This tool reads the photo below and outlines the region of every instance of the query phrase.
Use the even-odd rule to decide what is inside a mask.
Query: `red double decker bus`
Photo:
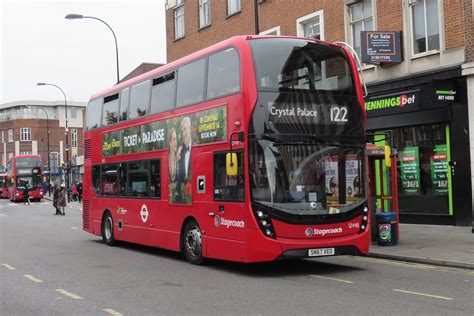
[[[8,178],[6,173],[0,173],[0,198],[5,198],[5,199],[9,197],[8,192],[8,186],[7,184]]]
[[[181,251],[190,263],[200,264],[205,257],[242,262],[272,261],[281,258],[298,258],[367,253],[370,241],[365,168],[365,113],[361,85],[354,60],[344,46],[297,37],[237,36],[117,85],[92,97],[88,105],[85,150],[83,230],[101,237],[109,246],[118,240]]]
[[[26,188],[28,188],[28,194],[31,201],[40,201],[43,197],[43,170],[41,162],[41,155],[20,155],[18,156],[14,156],[7,164],[8,182],[7,180],[9,197],[11,201],[22,201],[24,198],[23,194]]]

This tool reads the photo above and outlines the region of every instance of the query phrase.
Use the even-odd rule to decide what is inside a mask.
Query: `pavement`
[[[458,268],[474,270],[474,234],[471,227],[429,225],[407,224],[400,224],[399,228],[400,236],[397,246],[378,246],[376,242],[371,245],[368,257],[387,259],[392,260]],[[77,202],[70,202],[67,206],[82,210],[82,205]],[[46,196],[47,201],[52,199],[48,196]]]

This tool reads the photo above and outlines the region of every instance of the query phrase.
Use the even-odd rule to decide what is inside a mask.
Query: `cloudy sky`
[[[0,0],[0,104],[13,101],[30,100],[54,101],[63,99],[61,92],[53,87],[37,87],[36,82],[45,82],[57,84],[65,91],[68,101],[87,101],[91,95],[115,84],[116,78],[115,44],[111,31],[102,23],[93,19],[67,20],[63,17],[70,13],[75,13],[100,18],[111,26],[117,37],[119,53],[120,77],[123,77],[143,62],[166,63],[166,45],[164,0]]]

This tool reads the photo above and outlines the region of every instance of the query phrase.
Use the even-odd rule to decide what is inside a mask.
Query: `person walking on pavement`
[[[54,215],[60,215],[61,213],[58,206],[59,193],[60,189],[57,183],[54,185],[53,192],[53,207],[54,207],[56,211]]]
[[[78,198],[77,183],[74,183],[72,186],[72,197],[73,201],[77,201]]]
[[[80,204],[82,201],[82,182],[80,182],[77,184],[78,200]]]
[[[67,205],[67,194],[64,182],[62,185],[61,183],[61,187],[59,191],[58,202],[58,206],[60,211],[60,215],[64,216],[65,214],[65,208]]]
[[[24,204],[25,206],[28,202],[28,205],[30,205],[29,190],[28,186],[28,182],[26,182],[24,188],[23,194]]]

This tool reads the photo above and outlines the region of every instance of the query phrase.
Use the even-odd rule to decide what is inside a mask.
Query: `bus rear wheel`
[[[196,221],[192,220],[186,223],[182,237],[182,241],[183,251],[186,258],[188,262],[198,265],[203,263],[204,261],[202,250],[202,234],[199,226]]]
[[[104,243],[110,246],[114,245],[115,241],[114,236],[114,228],[113,219],[110,213],[108,212],[107,212],[103,220],[102,225],[102,235]]]

